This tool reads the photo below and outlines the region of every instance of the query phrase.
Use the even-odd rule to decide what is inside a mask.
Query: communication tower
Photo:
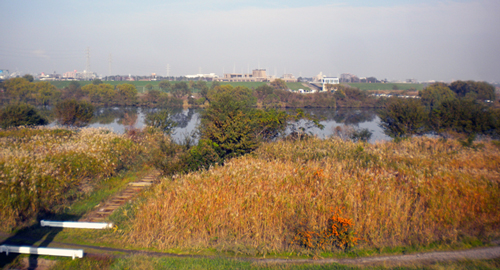
[[[89,80],[90,76],[90,49],[88,46],[86,49],[86,62],[85,79],[88,80]]]

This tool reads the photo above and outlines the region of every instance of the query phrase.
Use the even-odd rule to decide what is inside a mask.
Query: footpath
[[[161,173],[157,171],[152,171],[144,177],[141,180],[129,183],[126,189],[114,195],[105,202],[97,206],[96,209],[88,213],[82,217],[79,221],[92,222],[103,222],[117,209],[126,203],[132,201],[141,191],[147,187],[151,186],[155,181],[157,181]]]

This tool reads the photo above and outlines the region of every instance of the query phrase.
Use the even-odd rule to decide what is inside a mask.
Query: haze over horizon
[[[193,0],[158,1],[95,1],[57,0],[37,1],[0,1],[0,22],[3,26],[0,45],[0,69],[34,74],[82,70],[86,68],[86,48],[90,47],[90,70],[107,77],[110,53],[112,60],[112,75],[124,74],[147,75],[153,73],[165,76],[169,64],[171,76],[201,73],[246,72],[255,68],[266,68],[268,74],[281,76],[285,71],[296,76],[310,77],[322,72],[326,75],[337,76],[341,73],[351,73],[361,77],[375,76],[379,79],[398,80],[414,78],[420,81],[435,80],[471,80],[500,81],[500,54],[497,49],[500,42],[500,0],[476,0],[420,1],[398,0],[372,1],[365,0],[349,1],[325,0],[293,1],[230,1],[226,0],[208,1]]]

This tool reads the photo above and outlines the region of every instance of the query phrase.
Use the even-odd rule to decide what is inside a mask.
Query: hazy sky
[[[216,0],[135,1],[127,0],[68,0],[64,1],[0,0],[0,68],[27,73],[81,71],[86,68],[86,48],[90,47],[90,68],[102,76],[108,75],[110,54],[112,61],[112,74],[127,74],[146,75],[154,73],[165,76],[170,65],[170,75],[183,75],[201,73],[246,72],[258,67],[267,69],[268,74],[281,76],[285,71],[296,76],[313,76],[321,72],[326,75],[337,76],[343,73],[351,73],[361,77],[374,76],[380,79],[450,80],[454,79],[500,81],[500,0],[462,0],[434,1],[388,0],[384,1],[362,0],[353,1],[331,0],[286,0],[276,1]]]

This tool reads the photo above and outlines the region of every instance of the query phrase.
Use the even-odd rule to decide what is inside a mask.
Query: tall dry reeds
[[[373,144],[345,142],[337,139],[322,140],[313,138],[300,141],[281,141],[262,145],[254,155],[249,155],[228,161],[224,166],[215,167],[210,170],[184,175],[173,180],[166,179],[154,191],[154,195],[139,206],[128,239],[135,244],[163,249],[178,247],[209,247],[231,249],[240,246],[256,252],[281,251],[297,248],[291,244],[301,228],[319,232],[327,225],[332,209],[343,209],[341,218],[352,219],[355,233],[362,239],[361,244],[370,247],[421,244],[426,244],[436,241],[456,241],[465,236],[486,237],[498,232],[500,225],[500,149],[487,141],[480,150],[462,147],[457,141],[426,138],[416,138],[398,143],[390,142]]]
[[[27,221],[34,217],[41,212],[56,212],[64,208],[67,203],[91,191],[93,187],[101,181],[111,176],[121,169],[128,166],[137,161],[141,153],[151,151],[151,142],[153,135],[144,135],[142,141],[136,142],[132,140],[126,135],[119,135],[103,129],[91,129],[72,130],[57,128],[21,128],[0,131],[0,222],[4,230],[8,230],[21,222]]]

